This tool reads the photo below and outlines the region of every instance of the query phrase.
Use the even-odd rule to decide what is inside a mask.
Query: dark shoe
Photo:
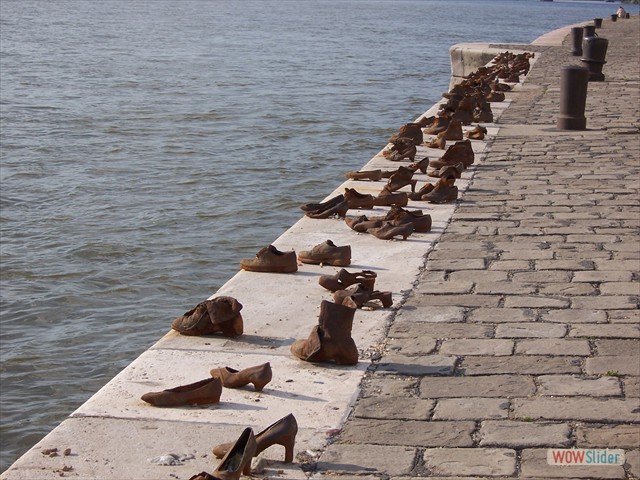
[[[202,302],[182,316],[174,320],[172,324],[173,329],[185,335],[205,335],[221,333],[224,336],[235,337],[243,334],[243,321],[240,311],[243,307],[234,297],[222,296],[213,299]]]
[[[466,167],[474,163],[474,154],[470,140],[466,140],[462,141],[459,141],[449,147],[443,156],[440,159],[434,160],[429,164],[434,168],[439,169],[444,166],[455,165],[461,162]]]
[[[419,201],[421,200],[423,195],[430,192],[434,187],[434,185],[430,183],[424,183],[426,184],[417,191],[410,194],[409,195],[410,200]]]
[[[375,236],[380,239],[385,240],[389,240],[396,236],[402,236],[403,240],[406,240],[414,231],[413,225],[410,223],[405,223],[397,225],[391,222],[387,222],[380,227],[370,228],[366,232]]]
[[[461,162],[455,165],[450,165],[444,166],[439,169],[430,171],[427,176],[438,178],[451,177],[457,178],[461,178],[461,174],[465,169],[465,167]]]
[[[392,306],[392,292],[388,291],[383,292],[379,291],[371,291],[364,288],[359,284],[355,284],[346,289],[337,291],[334,294],[334,302],[338,304],[348,306],[352,308],[361,308],[366,305],[374,307],[370,303],[375,300],[379,300],[384,308],[388,308]]]
[[[390,192],[384,188],[378,196],[374,198],[374,206],[390,206],[394,205],[398,206],[403,207],[407,205],[409,196],[406,192]]]
[[[275,444],[282,445],[285,449],[285,455],[284,462],[289,463],[293,462],[295,439],[298,429],[298,424],[293,414],[288,414],[259,433],[255,435],[256,448],[254,456],[258,455],[263,451]],[[219,458],[223,457],[233,445],[232,443],[224,443],[213,448],[214,455]]]
[[[486,128],[479,125],[477,125],[474,129],[467,132],[466,133],[466,138],[470,139],[479,140],[483,140],[486,134],[487,134],[487,130]]]
[[[264,364],[248,368],[239,371],[230,367],[215,368],[210,371],[211,376],[221,379],[223,386],[227,388],[240,388],[252,382],[255,390],[259,392],[272,380],[272,370],[269,362]]]
[[[189,478],[189,480],[220,480],[220,479],[204,471]]]
[[[422,200],[425,200],[431,203],[447,203],[455,201],[458,197],[458,187],[454,185],[451,179],[442,178],[438,182],[433,190],[422,197]]]
[[[239,480],[242,474],[246,475],[250,475],[251,471],[251,461],[255,454],[257,446],[252,428],[246,428],[224,457],[219,465],[213,473],[213,476],[221,480]]]
[[[414,191],[416,182],[416,180],[412,180],[412,178],[414,171],[407,167],[401,166],[389,179],[386,186],[384,188],[390,193],[395,191],[407,185],[411,185],[411,191]]]
[[[442,132],[438,135],[443,135],[444,140],[455,140],[455,141],[463,139],[462,124],[459,120],[451,120],[446,130]]]
[[[358,192],[354,189],[350,188],[345,188],[344,196],[347,203],[349,209],[372,209],[374,205],[374,197],[369,194],[363,194]]]
[[[364,180],[377,181],[382,178],[382,172],[378,169],[379,170],[363,171],[351,172],[347,172],[345,175],[346,178],[354,180]]]
[[[364,215],[357,217],[349,217],[345,218],[345,223],[352,229],[360,233],[364,233],[370,228],[382,226],[382,221],[371,221]]]
[[[157,392],[152,392],[142,395],[141,399],[149,404],[160,407],[171,407],[189,405],[197,405],[218,403],[222,392],[222,384],[219,378],[209,378],[191,384],[177,387]]]
[[[330,208],[344,201],[344,197],[341,193],[324,202],[318,203],[308,203],[300,206],[300,210],[301,209],[306,212],[314,211],[323,210]]]
[[[423,159],[418,162],[410,164],[408,168],[414,171],[420,170],[422,173],[426,173],[426,171],[428,167],[430,162],[428,157],[424,157]]]
[[[292,354],[302,360],[312,362],[334,362],[340,365],[354,365],[358,363],[358,351],[354,341],[351,336],[353,320],[356,309],[323,300],[320,307],[319,324],[314,326],[307,340],[296,340],[291,347]]]
[[[335,215],[336,217],[344,218],[349,208],[348,202],[345,199],[337,204],[315,210],[305,212],[305,215],[310,218],[318,219],[322,219],[329,218]],[[339,195],[342,197],[344,195]]]
[[[423,134],[420,123],[409,123],[399,128],[399,133],[393,136],[389,140],[389,142],[393,142],[399,138],[402,137],[410,138],[413,142],[414,145],[421,145],[423,141]]]
[[[337,247],[331,240],[326,240],[325,242],[315,246],[309,251],[301,251],[298,258],[301,262],[309,264],[324,264],[343,267],[348,266],[351,262],[351,249],[350,245]]]
[[[296,272],[298,268],[297,263],[297,257],[295,251],[282,252],[272,245],[263,248],[257,253],[255,258],[251,259],[243,259],[240,263],[240,268],[247,271],[258,272],[291,273]]]
[[[375,272],[367,270],[351,273],[344,269],[342,269],[334,275],[322,275],[319,279],[319,284],[326,289],[334,292],[338,290],[342,290],[354,284],[361,284],[366,290],[373,290],[377,276]]]

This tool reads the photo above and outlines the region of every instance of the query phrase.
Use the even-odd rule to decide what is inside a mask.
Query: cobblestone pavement
[[[606,19],[599,35],[609,40],[604,82],[589,82],[585,131],[557,131],[560,66],[580,63],[579,57],[571,56],[567,38],[563,47],[532,46],[539,56],[520,92],[500,119],[500,132],[491,143],[488,156],[476,166],[472,182],[458,204],[452,220],[434,249],[426,255],[425,268],[415,288],[389,327],[385,352],[364,377],[361,394],[346,424],[316,463],[312,479],[404,479],[420,477],[455,479],[521,478],[623,479],[640,477],[640,321],[639,310],[640,228],[640,98],[639,17],[613,23]],[[625,449],[626,464],[609,466],[556,466],[547,464],[548,448]]]

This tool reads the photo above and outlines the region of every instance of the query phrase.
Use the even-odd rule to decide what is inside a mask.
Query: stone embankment
[[[457,203],[438,205],[413,203],[433,216],[432,232],[412,235],[407,241],[385,241],[351,231],[341,220],[303,218],[273,243],[281,250],[305,250],[330,238],[337,245],[352,245],[352,270],[376,270],[376,289],[393,291],[394,308],[356,312],[353,337],[361,352],[357,367],[324,366],[298,361],[288,351],[293,340],[307,337],[317,319],[320,302],[332,296],[318,285],[318,276],[338,269],[302,264],[296,274],[237,273],[217,294],[236,297],[244,306],[245,334],[237,339],[182,336],[172,331],[124,370],[0,476],[4,479],[76,478],[93,479],[187,479],[201,471],[213,471],[217,464],[210,447],[236,438],[245,426],[257,431],[292,412],[299,422],[295,464],[283,464],[283,447],[268,448],[256,478],[318,479],[503,478],[637,478],[640,474],[639,242],[640,96],[638,41],[639,18],[612,23],[606,19],[599,35],[610,40],[604,82],[589,83],[585,131],[558,131],[554,124],[558,111],[560,66],[580,63],[567,46],[549,41],[528,46],[487,45],[498,51],[519,49],[537,52],[535,62],[526,80],[501,103],[492,104],[497,123],[487,125],[489,137],[473,143],[476,161],[456,182],[462,193]],[[249,388],[224,389],[219,405],[158,409],[139,400],[142,394],[206,379],[211,368],[226,366],[240,369],[270,361],[274,379],[261,393]],[[547,464],[548,448],[625,449],[625,465],[560,467]],[[351,186],[363,193],[378,193],[385,183],[346,181],[330,197]],[[378,154],[365,169],[397,167]],[[149,460],[174,454],[176,465],[160,465]],[[442,152],[425,148],[420,153],[436,159]],[[419,185],[430,178],[418,173]]]

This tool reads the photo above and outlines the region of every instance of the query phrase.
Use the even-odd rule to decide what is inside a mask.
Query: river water
[[[457,42],[476,41],[528,43],[551,29],[614,14],[617,4],[598,2],[541,2],[537,0],[319,0],[315,1],[259,0],[233,1],[175,0],[0,0],[1,305],[1,432],[0,471],[7,467],[169,329],[171,320],[212,294],[237,271],[239,261],[275,239],[301,216],[298,204],[319,200],[343,181],[342,173],[364,165],[396,130],[436,103],[448,86],[450,70],[448,48]]]

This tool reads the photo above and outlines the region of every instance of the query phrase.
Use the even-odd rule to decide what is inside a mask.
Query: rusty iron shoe
[[[389,142],[393,143],[396,139],[403,137],[410,138],[416,146],[423,143],[423,134],[421,126],[419,123],[407,123],[399,129],[399,133],[389,138]]]
[[[298,425],[294,415],[290,413],[279,420],[275,422],[259,433],[255,435],[256,447],[254,456],[257,456],[265,450],[274,445],[282,445],[285,449],[284,463],[292,463],[294,458],[294,452],[295,440],[298,430]],[[233,443],[226,443],[215,446],[212,451],[216,457],[221,458],[232,448]]]
[[[423,159],[418,162],[417,162],[410,164],[408,168],[414,171],[420,170],[422,173],[426,173],[426,171],[429,165],[430,161],[428,157],[424,157]]]
[[[414,232],[413,224],[409,223],[395,224],[391,222],[386,222],[381,226],[368,229],[366,232],[382,240],[389,240],[397,236],[401,236],[404,241]]]
[[[369,194],[363,194],[358,192],[354,189],[350,188],[345,188],[344,196],[347,203],[349,209],[372,209],[374,205],[374,197]]]
[[[170,407],[190,405],[198,405],[218,403],[222,392],[222,384],[219,378],[209,378],[194,383],[173,388],[157,392],[150,392],[142,395],[141,399],[150,404],[159,407]]]
[[[425,200],[431,203],[449,203],[455,201],[458,197],[458,187],[454,185],[455,178],[446,177],[440,179],[433,190],[422,197],[422,200]]]
[[[310,251],[300,251],[298,258],[302,263],[313,264],[323,264],[344,267],[350,265],[351,261],[351,248],[349,245],[343,246],[337,246],[330,240],[326,240],[326,241],[313,247]]]
[[[368,290],[360,284],[356,284],[345,289],[334,292],[334,302],[338,304],[348,306],[352,308],[361,308],[365,306],[377,308],[377,305],[372,303],[374,300],[378,300],[382,305],[382,307],[387,308],[391,307],[393,303],[392,298],[392,292],[388,291],[383,291],[385,292]]]
[[[487,134],[487,129],[484,127],[480,125],[476,125],[476,126],[473,130],[467,131],[465,135],[467,139],[482,140],[484,139],[486,134]]]
[[[423,214],[422,211],[418,210],[413,211],[395,207],[394,209],[393,206],[386,216],[386,220],[394,224],[399,225],[403,223],[412,223],[415,232],[422,233],[430,232],[432,225],[432,219],[430,214]]]
[[[352,180],[362,180],[377,181],[382,178],[382,171],[379,169],[375,170],[365,171],[354,171],[345,173],[345,177]]]
[[[297,340],[291,346],[291,353],[301,360],[311,362],[334,362],[339,365],[354,365],[358,363],[358,350],[351,335],[353,319],[357,309],[323,300],[321,304],[318,325],[314,326],[308,338],[304,340]]]
[[[172,328],[182,334],[194,336],[201,335],[221,334],[228,337],[235,337],[243,334],[243,321],[240,311],[243,305],[234,298],[227,296],[220,296],[200,303],[195,307],[173,321]]]
[[[433,139],[426,143],[427,148],[432,148],[444,150],[446,147],[446,139],[444,135],[442,134],[445,132],[442,132],[438,134]]]
[[[291,273],[298,271],[297,258],[295,251],[284,252],[280,251],[272,245],[263,248],[256,254],[255,258],[241,260],[240,264],[240,268],[247,271],[258,272]]]
[[[462,162],[465,167],[467,167],[474,163],[474,154],[470,140],[459,141],[449,147],[440,159],[433,160],[430,164],[433,168],[439,169],[444,166],[455,165]]]
[[[305,216],[316,219],[322,219],[329,218],[335,216],[340,218],[344,218],[349,208],[348,201],[347,203],[346,199],[339,202],[339,203],[322,207],[316,210],[306,211]],[[339,196],[344,198],[343,194]]]
[[[409,197],[411,200],[418,201],[422,200],[422,196],[434,189],[434,185],[428,182],[418,190],[409,194]]]
[[[373,290],[377,276],[375,272],[369,270],[365,270],[358,272],[351,273],[344,268],[333,275],[322,275],[319,279],[319,284],[326,289],[333,292],[338,290],[342,290],[355,284],[361,284],[366,290]]]
[[[221,379],[223,386],[227,388],[239,388],[251,383],[253,384],[255,391],[260,392],[272,380],[272,370],[269,362],[256,366],[247,368],[239,371],[230,367],[215,368],[210,371],[210,375]]]
[[[366,215],[362,215],[358,217],[345,217],[345,223],[352,229],[360,233],[365,233],[370,228],[382,226],[383,222],[376,220],[372,221],[365,216]]]
[[[343,195],[339,194],[324,202],[316,203],[309,203],[301,205],[299,208],[304,211],[307,212],[322,210],[332,207],[344,201],[345,200]]]
[[[461,174],[466,169],[462,162],[460,162],[454,165],[448,165],[444,166],[439,169],[433,170],[428,173],[428,176],[436,178],[441,178],[449,176],[452,176],[456,178],[461,178]]]
[[[384,188],[388,193],[394,192],[407,185],[411,185],[411,191],[413,192],[415,189],[415,185],[417,181],[412,179],[415,171],[408,167],[401,166],[389,179],[387,183]]]
[[[391,192],[383,188],[379,195],[374,198],[374,206],[390,206],[394,205],[403,207],[407,205],[409,196],[406,192]]]
[[[213,473],[214,478],[221,480],[239,480],[242,474],[249,476],[251,473],[251,461],[255,454],[257,446],[254,434],[252,428],[245,428],[240,436],[223,458],[221,462]]]

